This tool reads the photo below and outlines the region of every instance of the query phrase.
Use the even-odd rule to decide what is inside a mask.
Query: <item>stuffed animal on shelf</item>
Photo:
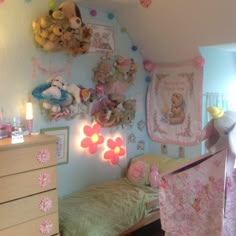
[[[214,106],[210,106],[207,110],[210,114],[212,118],[203,129],[200,139],[201,141],[206,140],[205,145],[208,150],[212,153],[215,153],[216,151],[228,146],[232,153],[236,154],[236,112],[234,111],[224,111]]]
[[[74,56],[88,52],[93,32],[91,28],[87,27],[82,20],[80,11],[78,7],[75,2],[71,1],[65,1],[60,5],[58,9],[50,10],[49,13],[42,16],[32,21],[32,25],[34,37],[34,39],[37,45],[46,51],[69,51]]]

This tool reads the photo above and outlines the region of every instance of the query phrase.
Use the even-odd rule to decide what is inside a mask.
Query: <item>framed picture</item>
[[[57,146],[57,152],[56,150],[57,156],[57,163],[59,164],[63,164],[68,163],[69,153],[68,146],[69,148],[69,127],[67,126],[65,127],[48,128],[44,128],[40,130],[40,133],[50,135],[54,135],[58,137]]]
[[[95,24],[87,24],[93,31],[93,33],[90,45],[89,52],[102,53],[106,54],[108,53],[113,54],[115,46],[114,33],[114,31],[112,27],[99,25]]]

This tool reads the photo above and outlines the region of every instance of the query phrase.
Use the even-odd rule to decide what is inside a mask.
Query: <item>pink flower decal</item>
[[[152,3],[152,0],[140,0],[141,7],[142,5],[144,8],[148,8]]]
[[[52,207],[52,200],[50,198],[46,197],[42,199],[39,205],[40,210],[44,212],[45,212],[49,211]]]
[[[38,182],[40,187],[45,187],[49,185],[51,181],[50,176],[50,175],[46,173],[42,173],[42,175],[41,173],[38,179]]]
[[[125,154],[125,150],[122,146],[123,142],[121,138],[119,137],[115,139],[115,141],[111,139],[108,139],[107,143],[107,147],[111,150],[106,151],[104,154],[104,159],[109,160],[111,165],[115,165],[119,164],[119,157],[124,156]]]
[[[37,160],[42,163],[47,163],[49,161],[50,157],[50,152],[46,149],[44,150],[39,151],[38,155],[37,156]]]
[[[99,134],[101,130],[101,126],[99,124],[95,124],[91,127],[87,125],[83,127],[85,128],[83,129],[84,133],[86,136],[81,142],[81,147],[90,149],[89,150],[89,153],[92,154],[96,153],[98,145],[103,143],[104,141],[104,137]]]
[[[52,231],[53,225],[50,221],[47,220],[43,221],[40,225],[40,232],[43,234],[48,234]]]

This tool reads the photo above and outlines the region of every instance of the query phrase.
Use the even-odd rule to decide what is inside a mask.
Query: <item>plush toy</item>
[[[158,188],[159,187],[159,183],[160,179],[159,172],[157,166],[153,165],[152,164],[150,173],[148,177],[150,186],[154,188]]]
[[[81,27],[81,26],[85,24],[83,23],[81,15],[80,10],[74,1],[70,1],[69,0],[64,2],[58,7],[59,11],[63,12],[64,15],[68,20],[70,24],[70,28],[75,29],[77,29]]]
[[[79,8],[74,1],[65,1],[60,5],[58,9],[54,9],[49,11],[49,13],[42,16],[32,21],[32,26],[33,30],[34,38],[37,44],[46,51],[70,51],[72,54],[74,56],[88,52],[93,31],[90,28],[86,27],[82,20]]]
[[[132,162],[128,170],[127,175],[128,179],[133,183],[139,185],[147,185],[148,183],[148,179],[149,165],[148,165],[144,162],[140,160],[139,160]]]
[[[215,153],[216,151],[228,146],[232,153],[236,154],[236,112],[232,111],[228,111],[224,112],[223,110],[213,106],[212,107],[208,107],[207,111],[211,114],[212,118],[203,129],[200,140],[206,140],[205,145],[208,150],[212,153]]]
[[[60,112],[62,108],[62,107],[67,106],[72,103],[73,99],[72,95],[64,90],[63,88],[64,84],[64,81],[62,77],[58,76],[57,77],[49,79],[46,84],[43,84],[36,87],[32,92],[33,97],[40,101],[42,101],[42,107],[47,110],[49,110],[53,112]]]

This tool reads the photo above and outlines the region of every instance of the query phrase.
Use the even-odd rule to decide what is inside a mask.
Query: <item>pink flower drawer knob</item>
[[[38,179],[38,183],[40,187],[45,187],[49,186],[50,182],[51,182],[51,178],[49,174],[47,173],[43,173],[39,175]]]
[[[52,207],[52,200],[48,197],[46,197],[42,199],[39,205],[39,209],[43,212],[45,212],[49,211]]]
[[[40,230],[41,234],[50,234],[52,230],[53,226],[53,224],[48,220],[43,221],[40,225]]]
[[[37,159],[40,163],[47,163],[49,161],[50,157],[50,152],[46,149],[42,150],[41,150],[38,152]]]

